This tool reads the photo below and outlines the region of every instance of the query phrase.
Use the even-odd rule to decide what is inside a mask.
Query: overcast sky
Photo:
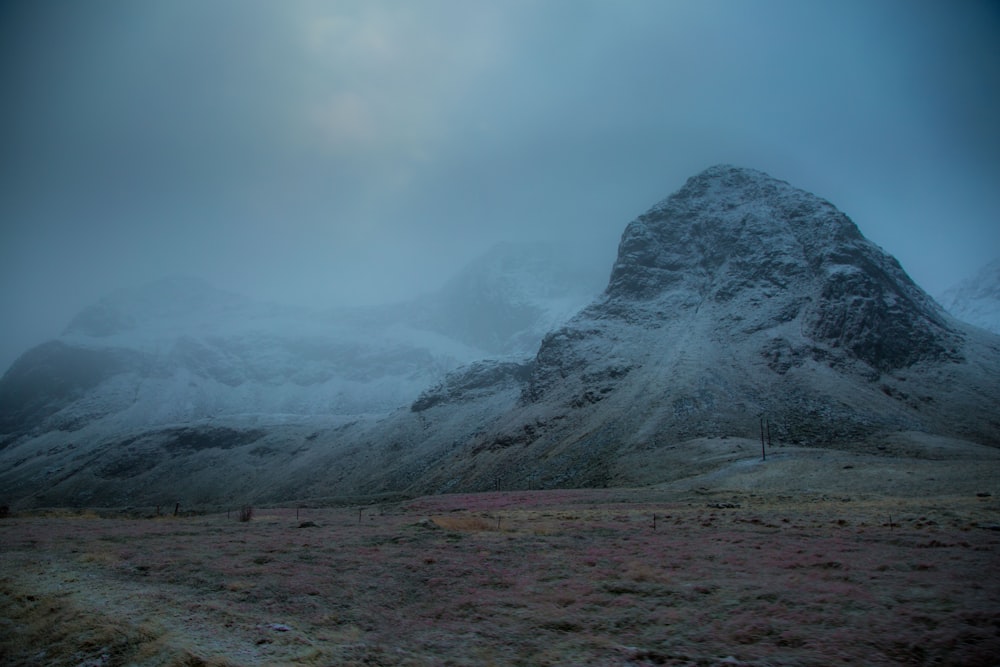
[[[828,199],[853,218],[864,234],[896,256],[919,284],[935,295],[1000,254],[1000,10],[997,2],[893,0],[605,0],[275,1],[235,0],[28,0],[0,3],[0,369],[33,344],[57,335],[76,311],[114,290],[168,275],[193,275],[226,289],[273,300],[321,305],[395,300],[438,287],[457,267],[500,240],[564,238],[608,272],[626,223],[708,165],[723,162],[758,168]]]

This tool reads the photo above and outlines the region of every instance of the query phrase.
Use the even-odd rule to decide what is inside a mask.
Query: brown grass
[[[80,607],[71,600],[62,595],[36,595],[14,592],[6,586],[0,596],[8,628],[17,631],[0,633],[0,657],[3,665],[13,666],[73,664],[84,665],[128,665],[161,654],[160,632],[147,625],[134,625],[101,613],[100,610]]]
[[[723,496],[709,492],[665,499],[650,491],[609,490],[439,496],[368,509],[359,523],[357,508],[309,510],[314,527],[301,528],[293,510],[266,509],[243,525],[224,514],[165,521],[61,517],[12,518],[0,524],[0,665],[143,666],[217,665],[724,665],[993,665],[1000,650],[1000,584],[992,574],[1000,563],[1000,532],[993,530],[1000,505],[993,497],[867,498]]]
[[[493,531],[498,530],[498,523],[496,519],[479,516],[460,515],[458,516],[437,516],[431,517],[431,521],[440,528],[451,531],[464,532]],[[500,524],[502,527],[502,518]]]

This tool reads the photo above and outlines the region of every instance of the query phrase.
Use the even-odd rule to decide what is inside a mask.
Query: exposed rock
[[[141,354],[129,350],[111,349],[91,349],[70,346],[60,341],[50,341],[28,351],[15,362],[0,381],[0,433],[24,433],[37,432],[50,428],[74,430],[82,425],[79,420],[68,419],[56,424],[48,424],[47,420],[97,387],[112,376],[142,367],[145,361]],[[88,418],[104,416],[91,413]]]
[[[864,238],[854,223],[828,202],[757,171],[721,165],[704,171],[626,227],[606,292],[570,322],[544,337],[516,407],[498,406],[497,417],[468,431],[467,459],[458,456],[439,466],[466,488],[489,488],[495,477],[519,478],[521,484],[593,485],[634,480],[637,471],[616,467],[632,451],[657,450],[694,439],[733,436],[753,439],[765,417],[776,441],[850,448],[885,433],[924,431],[996,445],[1000,422],[990,406],[999,394],[1000,345],[953,320],[907,276],[896,260]],[[434,443],[434,423],[424,423],[425,445]],[[479,385],[476,400],[486,401],[489,394]]]
[[[491,393],[503,386],[508,386],[524,382],[531,374],[532,365],[528,363],[484,361],[474,363],[458,371],[448,374],[442,383],[422,393],[410,408],[414,412],[421,412],[439,404],[472,400],[483,391]]]
[[[766,328],[794,320],[804,313],[808,337],[831,347],[845,349],[878,371],[906,367],[921,359],[953,359],[960,341],[931,299],[914,284],[895,260],[863,237],[853,222],[830,203],[753,170],[718,165],[691,179],[676,193],[627,226],[606,294],[611,302],[592,308],[593,317],[613,316],[622,311],[622,300],[637,302],[657,300],[662,319],[678,318],[688,309],[701,307],[707,301],[764,311],[756,319]]]

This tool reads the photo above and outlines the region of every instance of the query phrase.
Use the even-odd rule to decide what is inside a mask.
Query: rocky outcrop
[[[754,170],[718,165],[690,179],[681,189],[627,226],[607,291],[607,301],[591,310],[598,317],[631,311],[655,300],[664,318],[682,316],[685,310],[711,302],[732,305],[737,316],[744,307],[767,311],[771,318],[760,325],[777,325],[803,316],[806,335],[821,344],[846,351],[879,372],[905,367],[922,359],[947,360],[956,355],[960,338],[946,322],[938,307],[906,274],[896,260],[865,239],[853,222],[828,202]]]
[[[626,227],[606,292],[575,318],[543,339],[517,407],[474,436],[469,447],[497,451],[497,445],[516,444],[519,458],[532,450],[545,461],[553,447],[568,454],[582,472],[568,477],[583,485],[603,480],[598,471],[632,448],[654,448],[693,438],[737,436],[756,437],[761,420],[767,419],[773,435],[785,442],[832,446],[857,443],[898,431],[932,432],[996,445],[1000,424],[989,406],[999,395],[1000,345],[953,320],[909,278],[897,261],[863,236],[853,222],[829,202],[757,171],[724,165],[705,170]]]
[[[0,381],[0,434],[41,432],[49,428],[58,428],[62,430],[75,430],[88,420],[105,415],[91,413],[89,417],[52,424],[50,418],[82,398],[113,376],[140,368],[144,365],[143,355],[128,350],[88,349],[71,346],[59,341],[52,341],[33,348],[17,360]]]
[[[412,412],[421,412],[438,405],[473,400],[483,394],[493,393],[502,388],[519,385],[530,377],[532,365],[527,363],[483,361],[474,363],[458,371],[448,374],[443,382],[423,392],[411,406]]]

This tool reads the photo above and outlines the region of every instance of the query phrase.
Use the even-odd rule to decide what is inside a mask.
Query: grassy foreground
[[[223,514],[181,518],[105,519],[89,516],[16,517],[0,520],[0,664],[87,667],[127,665],[996,665],[1000,650],[1000,506],[994,497],[880,499],[700,494],[670,497],[653,491],[591,490],[432,496],[385,506],[325,509],[258,509],[249,523]]]

